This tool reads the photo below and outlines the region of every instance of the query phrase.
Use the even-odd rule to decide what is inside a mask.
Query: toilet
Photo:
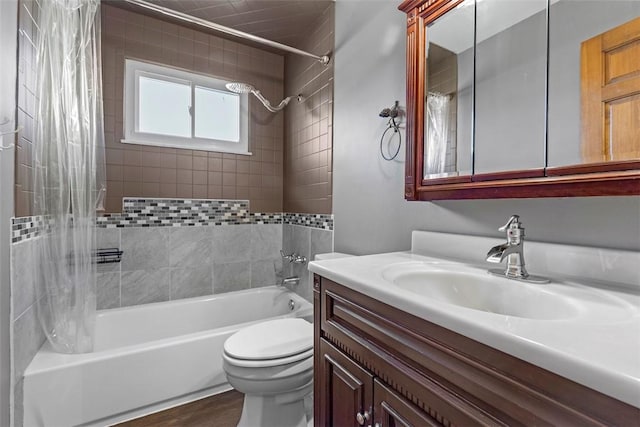
[[[307,427],[307,421],[304,400],[313,390],[313,325],[301,318],[286,318],[262,322],[240,330],[227,339],[224,345],[223,366],[229,383],[237,390],[245,394],[242,413],[238,427]]]

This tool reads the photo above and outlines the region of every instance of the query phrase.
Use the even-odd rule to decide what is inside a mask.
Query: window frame
[[[250,155],[248,144],[248,132],[249,103],[248,94],[236,94],[226,89],[225,84],[230,81],[219,78],[200,74],[163,65],[140,61],[135,59],[125,58],[125,78],[123,90],[124,109],[123,114],[124,127],[122,143],[172,148]],[[172,83],[189,84],[191,89],[191,137],[184,137],[143,132],[138,131],[139,121],[139,85],[140,77],[147,77]],[[239,97],[239,142],[216,139],[200,138],[195,137],[195,121],[197,113],[195,109],[195,93],[196,87],[231,93]]]

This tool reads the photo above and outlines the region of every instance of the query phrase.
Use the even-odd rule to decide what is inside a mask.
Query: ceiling
[[[309,30],[330,4],[334,3],[333,0],[179,0],[146,0],[152,3],[238,30],[295,47],[299,47],[303,40],[309,34]]]

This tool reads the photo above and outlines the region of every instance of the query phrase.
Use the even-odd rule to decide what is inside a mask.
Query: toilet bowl
[[[224,345],[223,366],[229,383],[237,390],[245,394],[244,402],[239,427],[305,427],[307,423],[304,400],[312,391],[313,385],[313,326],[305,320],[297,318],[288,318],[263,322],[243,329],[228,338]]]

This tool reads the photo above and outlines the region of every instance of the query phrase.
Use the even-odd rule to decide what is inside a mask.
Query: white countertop
[[[430,269],[438,269],[443,266],[454,271],[466,271],[484,275],[487,266],[449,260],[408,252],[391,253],[316,261],[309,263],[309,270],[320,275],[401,310],[451,330],[637,407],[640,407],[640,292],[632,288],[607,287],[595,282],[573,281],[554,276],[551,285],[532,285],[500,278],[495,280],[505,281],[514,286],[544,286],[544,290],[572,303],[572,311],[568,317],[546,320],[518,317],[487,312],[445,303],[418,295],[397,286],[383,274],[391,267]]]

